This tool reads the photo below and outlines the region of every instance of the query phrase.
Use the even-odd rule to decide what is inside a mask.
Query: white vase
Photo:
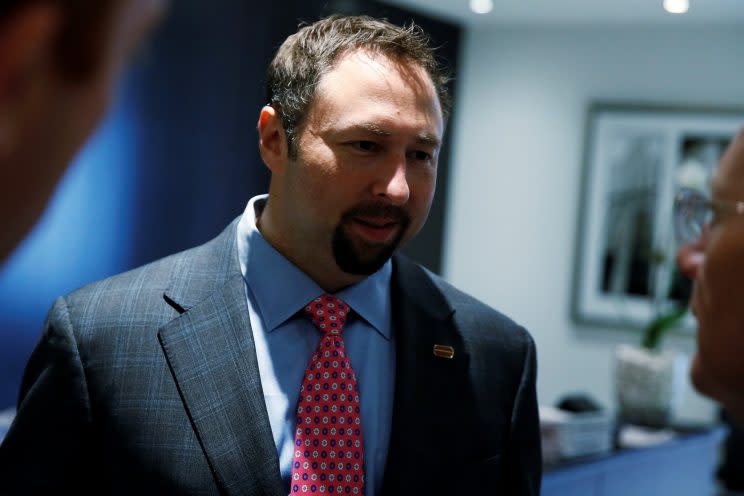
[[[667,350],[659,352],[628,345],[621,345],[616,349],[615,360],[615,384],[620,420],[625,422],[652,427],[665,427],[674,421],[675,412],[678,408],[687,374],[687,358],[683,353]]]

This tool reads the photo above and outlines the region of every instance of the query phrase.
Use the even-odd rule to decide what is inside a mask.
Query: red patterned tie
[[[334,295],[326,294],[312,301],[305,307],[304,312],[324,335],[307,368],[300,392],[296,418],[295,447],[290,495],[313,494],[364,495],[364,471],[359,394],[355,375],[346,352],[342,336],[342,330],[348,315],[348,306]]]

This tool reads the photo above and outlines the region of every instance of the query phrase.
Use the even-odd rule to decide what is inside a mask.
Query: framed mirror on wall
[[[578,323],[640,329],[675,302],[686,304],[692,284],[676,270],[674,230],[672,214],[674,197],[680,188],[694,188],[709,194],[710,180],[721,154],[744,123],[744,108],[728,108],[682,107],[596,102],[589,107],[585,137],[584,170],[575,262],[573,316]],[[689,315],[681,326],[694,329],[694,319]]]

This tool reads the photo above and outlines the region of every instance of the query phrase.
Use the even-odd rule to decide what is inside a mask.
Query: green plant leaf
[[[668,312],[660,315],[655,319],[644,329],[643,334],[642,346],[650,350],[657,349],[662,337],[678,323],[687,312],[687,307],[678,305]]]

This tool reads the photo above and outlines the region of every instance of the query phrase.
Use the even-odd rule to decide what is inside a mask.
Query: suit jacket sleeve
[[[538,406],[536,394],[536,351],[534,342],[530,336],[525,333],[527,337],[527,348],[521,380],[515,401],[511,419],[511,429],[504,473],[509,480],[507,485],[512,490],[507,494],[520,495],[539,495],[542,473],[541,438],[540,439]]]
[[[72,493],[87,494],[84,484],[96,470],[88,458],[90,452],[89,439],[90,410],[85,377],[76,342],[73,336],[66,300],[59,298],[48,314],[41,339],[28,362],[23,378],[16,417],[0,447],[0,494],[11,495]]]

